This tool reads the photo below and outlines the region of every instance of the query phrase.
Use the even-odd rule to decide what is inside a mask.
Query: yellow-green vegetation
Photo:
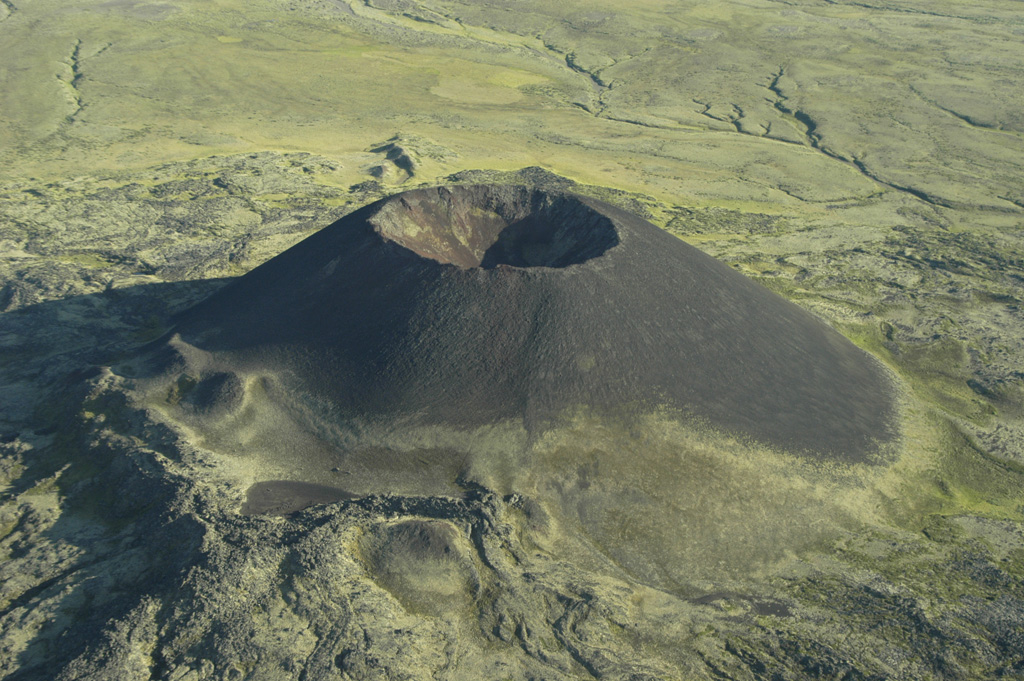
[[[59,255],[54,259],[58,262],[80,265],[87,268],[102,269],[110,266],[107,261],[93,253],[75,254]]]
[[[1020,677],[1024,603],[1024,189],[1024,17],[1010,0],[725,1],[469,0],[0,0],[0,481],[0,676],[93,674],[98,678],[273,678],[275,671],[310,678],[827,678],[962,679]],[[174,314],[360,205],[396,190],[446,181],[541,182],[590,194],[633,210],[816,314],[887,365],[900,385],[900,441],[883,464],[828,468],[657,413],[639,430],[580,415],[536,442],[514,423],[473,432],[332,427],[322,410],[283,395],[272,376],[244,375],[244,399],[230,414],[186,411],[202,372],[152,387],[138,348],[172,330]],[[369,497],[289,518],[237,517],[246,484],[273,479],[319,481]],[[354,442],[376,444],[347,454],[346,468],[331,462]],[[110,364],[124,379],[97,378],[89,369]]]
[[[935,34],[929,23],[837,5],[804,6],[787,16],[772,6],[708,6],[695,3],[657,3],[645,8],[576,3],[553,8],[529,1],[512,12],[496,6],[452,3],[418,4],[401,13],[364,2],[294,2],[284,11],[277,3],[191,2],[155,6],[151,12],[126,4],[54,3],[43,0],[19,9],[5,21],[7,67],[2,76],[5,162],[15,175],[47,177],[148,167],[157,162],[269,149],[309,151],[347,160],[345,174],[353,181],[360,175],[371,145],[399,131],[436,140],[451,152],[448,160],[423,159],[422,179],[459,167],[509,169],[538,164],[585,182],[615,186],[693,205],[800,206],[803,211],[829,203],[903,192],[902,186],[942,202],[1012,209],[1013,186],[995,176],[991,192],[964,194],[952,173],[961,163],[1013,163],[1015,90],[1002,85],[985,89],[985,105],[965,94],[986,86],[960,72],[937,74],[921,46]],[[982,44],[1000,29],[968,19],[955,25]],[[994,44],[992,69],[1013,69],[1017,55]],[[900,30],[901,44],[881,48],[872,39],[877,31]],[[717,76],[729,66],[743,78]],[[916,170],[909,180],[901,169],[912,164]],[[933,22],[956,23],[937,12]],[[1015,17],[995,15],[1012,26]]]

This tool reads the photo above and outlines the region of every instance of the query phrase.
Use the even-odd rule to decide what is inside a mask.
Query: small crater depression
[[[203,416],[210,416],[233,411],[241,405],[244,397],[244,385],[235,373],[217,372],[204,377],[193,386],[189,386],[185,381],[179,380],[178,387],[183,393],[180,403],[182,407],[191,412]]]
[[[369,220],[381,237],[423,257],[462,268],[533,267],[559,268],[582,263],[601,255],[619,243],[619,236],[612,221],[577,197],[551,194],[523,187],[491,186],[456,186],[426,189],[403,193],[384,203]]]
[[[374,527],[361,540],[361,552],[375,581],[398,599],[408,611],[436,616],[445,616],[457,609],[468,605],[479,588],[479,576],[471,561],[472,549],[463,533],[450,522],[439,519],[415,519]]]

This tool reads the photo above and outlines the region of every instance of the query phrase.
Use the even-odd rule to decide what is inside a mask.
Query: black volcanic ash
[[[536,432],[579,406],[619,415],[667,407],[731,433],[780,448],[849,461],[865,460],[894,435],[892,387],[879,363],[811,314],[638,217],[594,199],[515,186],[476,185],[423,189],[399,194],[354,212],[246,275],[182,317],[177,329],[182,339],[241,371],[271,371],[290,377],[291,387],[333,406],[337,414],[376,423],[409,422],[469,428],[513,419]]]

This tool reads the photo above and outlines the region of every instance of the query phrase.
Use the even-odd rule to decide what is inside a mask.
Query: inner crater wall
[[[522,187],[468,187],[436,188],[408,192],[385,201],[369,220],[381,236],[423,257],[464,268],[493,268],[501,265],[517,267],[563,267],[584,262],[601,255],[619,243],[618,236],[610,220],[575,197],[551,194]]]

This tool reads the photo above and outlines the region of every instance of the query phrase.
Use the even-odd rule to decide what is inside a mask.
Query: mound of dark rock
[[[642,219],[595,199],[516,186],[475,185],[423,189],[396,195],[350,214],[241,278],[182,316],[176,329],[186,342],[208,351],[239,371],[273,371],[288,378],[292,387],[351,418],[471,427],[516,418],[535,431],[580,407],[625,417],[667,407],[736,435],[788,449],[862,461],[894,436],[892,387],[882,366],[817,318]]]

